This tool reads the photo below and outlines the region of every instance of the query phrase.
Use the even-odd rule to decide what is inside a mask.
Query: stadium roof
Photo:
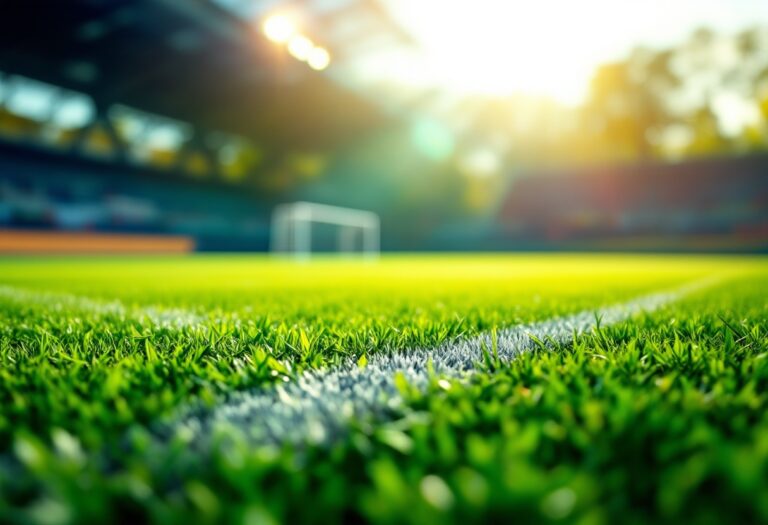
[[[376,107],[269,45],[259,31],[217,4],[206,0],[75,0],[64,2],[41,0],[15,0],[4,4],[0,25],[0,71],[24,76],[90,95],[98,107],[120,104],[195,124],[206,129],[239,134],[275,148],[285,149],[334,147],[383,122],[385,118]]]

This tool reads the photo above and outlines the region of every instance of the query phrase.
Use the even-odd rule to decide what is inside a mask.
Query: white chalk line
[[[117,300],[103,301],[83,296],[65,293],[32,290],[5,285],[0,285],[0,298],[23,304],[29,304],[43,307],[49,310],[62,311],[73,309],[105,317],[130,318],[142,323],[149,322],[157,328],[178,329],[204,327],[213,320],[188,310],[176,308],[163,308],[154,306],[144,307],[130,307]]]
[[[434,377],[461,378],[475,372],[486,354],[495,348],[499,359],[506,362],[544,342],[548,344],[567,344],[576,335],[583,334],[597,327],[615,324],[643,312],[649,313],[696,290],[712,284],[714,279],[705,279],[670,291],[646,295],[624,303],[581,312],[536,323],[521,325],[499,331],[494,342],[490,333],[460,341],[450,342],[431,349],[416,349],[371,354],[365,367],[350,358],[334,369],[305,371],[295,380],[284,384],[230,394],[224,402],[212,408],[184,408],[177,417],[159,427],[159,434],[165,439],[180,439],[200,451],[210,450],[219,437],[243,439],[253,446],[293,444],[330,445],[345,435],[353,421],[380,421],[404,403],[397,385],[397,378],[400,373],[410,386],[423,391]]]
[[[642,312],[651,312],[693,291],[710,285],[718,279],[706,279],[669,291],[647,295],[621,304],[589,310],[540,322],[515,326],[498,332],[495,339],[489,334],[447,343],[431,349],[411,349],[371,354],[363,368],[350,358],[333,369],[304,371],[296,380],[280,385],[229,394],[224,402],[210,409],[195,407],[183,408],[171,422],[158,425],[159,434],[169,438],[175,436],[201,447],[208,447],[216,435],[241,435],[254,445],[311,444],[331,444],[344,434],[352,421],[380,418],[403,403],[395,380],[399,373],[414,388],[425,390],[432,376],[458,378],[475,372],[485,353],[496,347],[498,358],[505,362],[538,346],[541,341],[557,344],[567,343],[575,336],[590,331],[598,325],[609,326]],[[102,301],[72,294],[29,290],[0,284],[0,297],[24,304],[30,303],[58,311],[73,308],[99,315],[148,321],[157,327],[170,329],[203,328],[213,320],[188,310],[156,307],[131,308],[118,301]]]

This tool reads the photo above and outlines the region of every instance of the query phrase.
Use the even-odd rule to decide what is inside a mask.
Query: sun
[[[428,68],[423,69],[430,81],[458,91],[496,95],[522,93],[548,96],[565,103],[577,103],[584,95],[595,67],[606,57],[607,51],[621,29],[610,22],[613,7],[605,1],[597,0],[579,2],[546,0],[534,2],[521,2],[510,0],[474,0],[470,8],[463,2],[428,0],[394,0],[393,13],[415,38]]]

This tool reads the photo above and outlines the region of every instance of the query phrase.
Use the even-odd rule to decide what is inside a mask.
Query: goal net
[[[378,257],[380,249],[380,219],[374,212],[307,202],[297,202],[277,206],[272,214],[271,235],[271,248],[272,253],[289,255],[299,259],[308,259],[316,252],[332,252],[344,254],[357,254],[370,258]]]

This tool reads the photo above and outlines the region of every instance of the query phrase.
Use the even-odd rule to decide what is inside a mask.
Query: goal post
[[[313,225],[318,224],[330,225],[335,228],[334,251],[343,254],[359,254],[367,258],[376,258],[380,251],[380,220],[378,215],[369,211],[348,208],[308,202],[296,202],[277,206],[272,213],[270,243],[271,253],[292,256],[298,259],[309,259],[313,253]]]

